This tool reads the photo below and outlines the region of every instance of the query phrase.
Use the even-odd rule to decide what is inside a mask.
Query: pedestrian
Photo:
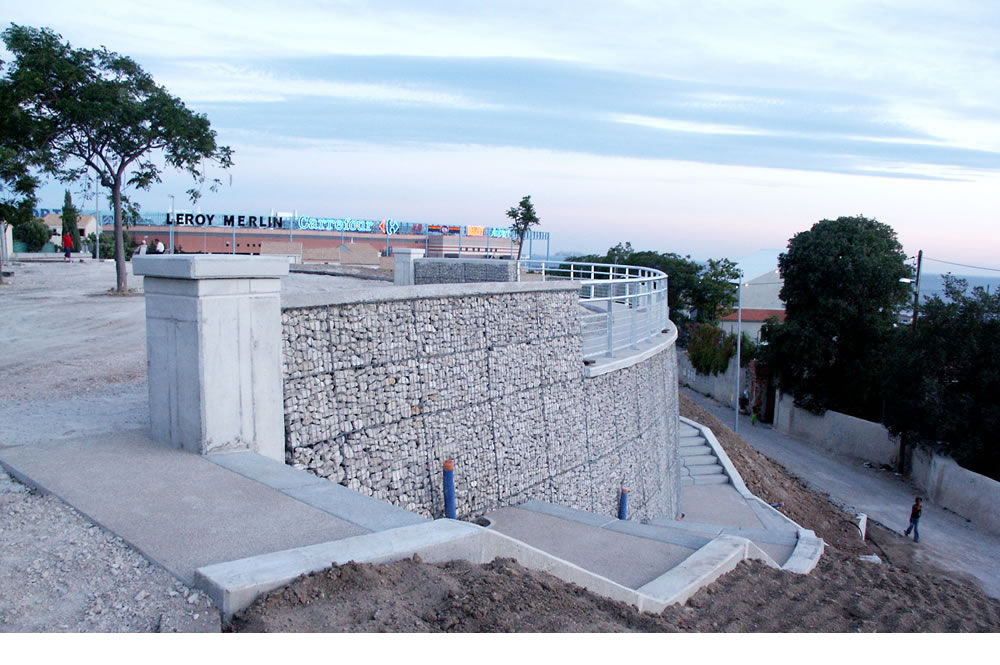
[[[162,242],[158,239],[154,239],[155,253],[160,254],[165,254],[165,247]]]
[[[145,255],[148,250],[147,240],[145,236],[141,242],[139,249],[139,255]]]
[[[919,538],[918,525],[922,510],[922,498],[918,496],[915,500],[915,502],[911,508],[911,512],[909,525],[903,533],[907,537],[912,529],[913,532],[915,542],[919,542]]]
[[[73,242],[72,237],[69,231],[65,231],[62,236],[62,245],[63,243],[65,261],[69,262],[71,258],[71,254],[73,247]]]

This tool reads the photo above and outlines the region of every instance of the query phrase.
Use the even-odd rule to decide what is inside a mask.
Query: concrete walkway
[[[890,471],[880,471],[876,465],[866,466],[864,460],[813,447],[807,443],[781,434],[768,425],[751,426],[749,416],[741,416],[739,435],[758,451],[780,463],[812,488],[830,496],[834,503],[853,513],[864,512],[871,519],[892,530],[900,532],[907,526],[912,499],[922,492],[908,480]],[[921,539],[919,544],[914,543],[916,560],[926,560],[944,569],[975,578],[987,594],[1000,599],[1000,538],[976,527],[960,516],[925,501],[920,527]],[[734,424],[734,410],[689,389],[682,388],[683,393],[731,428]]]
[[[58,497],[94,522],[115,534],[191,587],[195,582],[195,570],[207,565],[425,522],[424,518],[357,493],[336,484],[251,453],[234,453],[204,457],[153,443],[144,432],[110,433],[98,439],[69,439],[49,444],[17,445],[0,443],[0,463],[18,480]]]

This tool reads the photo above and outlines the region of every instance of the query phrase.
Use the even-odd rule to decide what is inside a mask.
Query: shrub
[[[728,367],[729,361],[736,353],[736,340],[735,335],[727,334],[721,329],[708,324],[693,324],[689,327],[690,339],[688,343],[688,358],[698,373],[703,375],[724,373]]]
[[[100,259],[114,259],[114,232],[105,231],[101,233],[100,246]],[[125,252],[125,259],[129,261],[136,250],[138,245],[134,239],[128,232],[123,230],[123,237]],[[90,248],[91,257],[95,258],[96,233],[90,233],[87,237],[87,241]]]
[[[13,238],[26,243],[28,252],[39,252],[50,239],[50,231],[48,226],[41,220],[37,218],[33,219],[18,225],[13,228]]]

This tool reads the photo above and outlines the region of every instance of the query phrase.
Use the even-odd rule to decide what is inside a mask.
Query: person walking
[[[62,234],[62,241],[64,252],[64,258],[67,262],[71,260],[71,253],[73,249],[73,240],[71,234],[67,231]]]
[[[919,542],[918,524],[922,511],[922,498],[918,496],[915,500],[915,502],[911,508],[911,512],[909,525],[904,532],[905,537],[909,535],[911,530],[913,531],[914,539],[915,542]]]

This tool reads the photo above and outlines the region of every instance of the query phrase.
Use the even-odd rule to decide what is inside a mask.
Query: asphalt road
[[[902,533],[908,524],[909,512],[915,496],[922,495],[921,490],[907,479],[891,471],[883,471],[873,464],[867,467],[864,460],[817,448],[805,442],[781,434],[768,425],[751,425],[749,416],[742,416],[739,425],[739,435],[754,448],[782,465],[812,488],[828,495],[835,504],[852,513],[863,513],[886,528]],[[916,561],[927,560],[942,568],[976,580],[991,597],[1000,598],[1000,538],[951,511],[932,504],[925,499],[924,508],[920,522],[920,544],[914,543]],[[684,393],[732,429],[734,423],[734,411],[703,395],[682,387]]]

